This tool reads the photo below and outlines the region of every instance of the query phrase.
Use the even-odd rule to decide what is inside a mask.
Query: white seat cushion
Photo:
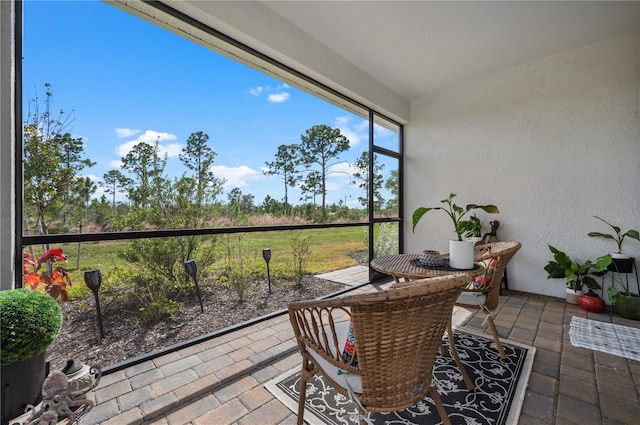
[[[362,393],[362,384],[360,374],[349,373],[333,365],[327,361],[315,351],[308,347],[310,354],[316,362],[330,379],[334,380],[337,384],[346,389],[350,388],[353,392]],[[331,338],[329,342],[329,351],[334,354],[343,352],[350,324],[350,321],[344,321],[335,323],[335,328],[338,344],[337,351]],[[328,331],[328,327],[325,325],[325,331]]]
[[[486,293],[479,293],[473,292],[463,291],[455,303],[461,304],[472,305],[480,304],[478,305],[484,305],[486,301],[487,297]]]

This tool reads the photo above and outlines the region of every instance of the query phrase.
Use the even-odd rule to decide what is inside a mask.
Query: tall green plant
[[[616,233],[612,234],[608,234],[599,232],[589,232],[588,235],[590,237],[596,237],[608,239],[612,240],[616,243],[617,247],[617,253],[620,254],[622,249],[622,245],[626,237],[628,237],[640,241],[640,233],[636,230],[631,229],[623,233],[622,234],[621,228],[612,224],[597,216],[593,217],[603,222],[609,226]]]
[[[246,297],[250,294],[252,273],[256,270],[256,259],[251,257],[246,254],[243,244],[243,236],[239,234],[234,236],[230,235],[225,235],[225,267],[224,276],[227,280],[226,285],[236,293],[240,302],[244,301]],[[237,242],[232,241],[232,237],[237,237]]]
[[[310,246],[310,236],[305,237],[301,237],[300,234],[295,234],[290,241],[292,250],[293,264],[294,277],[297,285],[300,285],[304,276],[307,272],[306,268],[308,264],[311,253]]]
[[[412,216],[413,231],[420,220],[427,212],[434,210],[441,210],[445,212],[452,221],[454,230],[460,242],[469,223],[463,219],[471,210],[481,209],[487,213],[494,214],[499,213],[498,208],[494,205],[483,205],[469,204],[463,208],[454,203],[453,200],[457,195],[455,193],[451,193],[448,198],[440,201],[441,203],[445,204],[445,207],[421,207],[416,209]]]

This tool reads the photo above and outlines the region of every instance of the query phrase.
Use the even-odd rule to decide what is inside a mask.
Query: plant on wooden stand
[[[627,237],[640,241],[640,233],[636,230],[631,229],[623,233],[622,234],[621,228],[612,224],[597,216],[593,217],[605,223],[612,228],[615,234],[610,234],[598,232],[589,232],[588,235],[590,237],[596,237],[608,239],[612,240],[616,243],[617,247],[617,251],[612,254],[616,254],[629,257],[622,253],[622,246],[625,239]]]
[[[612,253],[613,261],[607,270],[618,273],[631,273],[634,263],[634,259],[628,255],[622,252],[622,246],[626,237],[640,241],[640,234],[638,230],[630,229],[623,233],[620,227],[616,226],[597,216],[593,217],[609,225],[613,231],[613,233],[592,232],[587,233],[589,237],[602,238],[612,240],[616,243],[617,251]]]
[[[635,320],[640,320],[640,294],[630,291],[629,285],[627,280],[623,279],[619,271],[613,269],[614,274],[612,279],[613,283],[607,290],[609,300],[615,305],[618,312],[624,318]],[[618,264],[612,263],[612,267],[616,268]],[[619,290],[616,286],[616,283],[620,288]]]

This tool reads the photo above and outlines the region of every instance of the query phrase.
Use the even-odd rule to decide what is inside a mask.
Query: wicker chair
[[[521,243],[516,241],[500,241],[481,245],[474,247],[480,256],[475,259],[476,262],[483,262],[485,266],[485,271],[480,282],[476,280],[466,288],[460,295],[456,303],[457,306],[479,309],[482,309],[486,316],[486,320],[493,336],[496,346],[501,358],[506,358],[506,355],[501,344],[495,324],[491,315],[491,311],[497,307],[500,287],[505,270],[507,264],[513,256],[521,247]],[[491,262],[495,262],[495,267],[491,266]],[[492,273],[492,277],[487,274]]]
[[[453,305],[463,289],[469,284],[469,277],[454,275],[412,282],[413,284],[372,294],[357,295],[328,300],[298,302],[290,304],[288,312],[302,357],[302,368],[298,417],[298,424],[303,424],[307,380],[318,373],[322,373],[329,383],[340,393],[354,400],[361,413],[400,410],[412,406],[429,393],[444,424],[450,423],[442,402],[432,382],[433,365],[441,345],[441,341],[452,314]],[[356,341],[354,356],[350,356],[343,351],[351,328]]]

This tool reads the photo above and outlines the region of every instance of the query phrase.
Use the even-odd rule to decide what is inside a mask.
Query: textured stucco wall
[[[639,37],[636,33],[555,55],[411,103],[411,123],[406,127],[405,210],[408,216],[419,206],[440,206],[440,200],[455,192],[460,203],[494,203],[501,209],[499,237],[518,240],[524,245],[509,266],[509,285],[512,289],[563,297],[565,288],[563,280],[547,280],[543,267],[551,257],[546,244],[551,244],[584,261],[614,249],[613,243],[586,237],[588,231],[607,231],[606,225],[591,217],[597,214],[625,229],[640,229]],[[447,251],[451,225],[444,213],[435,210],[424,217],[413,234],[410,223],[405,224],[405,252],[415,252],[428,248]],[[640,241],[625,241],[625,251],[640,260]]]

